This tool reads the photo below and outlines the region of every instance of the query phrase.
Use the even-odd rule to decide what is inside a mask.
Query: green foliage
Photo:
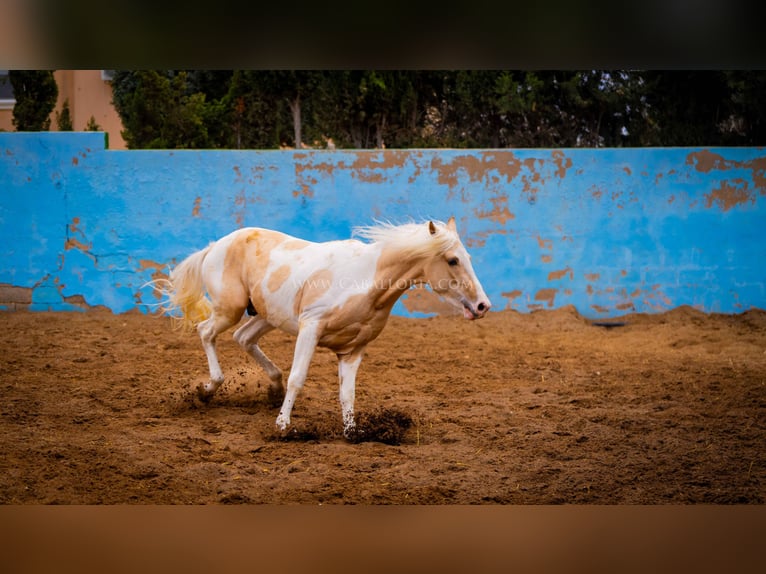
[[[721,129],[730,145],[763,146],[766,140],[766,70],[757,71],[732,71],[724,73],[731,96],[722,115]]]
[[[101,131],[101,126],[96,122],[95,117],[91,115],[86,125],[85,131]]]
[[[286,133],[287,120],[285,116],[286,102],[282,102],[271,90],[273,79],[271,72],[257,71],[238,71],[233,74],[228,92],[221,102],[221,112],[229,114],[231,128],[228,147],[238,148],[278,148],[283,141],[288,141]]]
[[[719,124],[723,119],[723,105],[727,96],[726,75],[722,72],[700,71],[664,71],[662,72],[650,72],[643,75],[648,85],[647,99],[648,113],[656,127],[646,138],[649,145],[666,146],[685,146],[708,145],[712,142],[721,143]]]
[[[55,106],[58,95],[58,89],[52,71],[26,70],[9,70],[9,78],[13,88],[16,102],[13,111],[12,122],[17,131],[47,131],[50,127],[50,115]]]
[[[130,148],[171,149],[221,147],[220,143],[210,136],[209,127],[216,128],[220,122],[221,106],[209,105],[203,92],[193,90],[186,72],[166,72],[148,71],[128,72],[116,71],[112,80],[114,105],[123,122],[124,129],[122,135]]]
[[[73,126],[69,104],[69,100],[66,98],[62,105],[62,109],[60,113],[56,111],[56,118],[57,126],[59,131],[73,131]]]
[[[659,72],[612,70],[562,71],[461,70],[455,71],[335,70],[254,70],[246,71],[116,71],[113,82],[114,103],[125,127],[123,134],[130,148],[261,148],[324,146],[329,137],[338,148],[409,147],[503,148],[508,147],[590,147],[712,145],[763,145],[766,141],[766,117],[762,103],[766,86],[766,72]]]

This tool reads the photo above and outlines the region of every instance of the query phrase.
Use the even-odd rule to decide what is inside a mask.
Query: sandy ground
[[[96,311],[81,313],[0,312],[0,501],[4,504],[207,504],[236,503],[323,504],[764,504],[766,491],[766,311],[752,310],[737,316],[703,314],[687,307],[656,315],[627,315],[619,326],[594,326],[570,308],[524,314],[503,310],[473,323],[458,318],[408,319],[392,317],[382,335],[370,345],[357,381],[357,413],[365,435],[355,443],[342,438],[335,355],[322,349],[315,354],[307,383],[293,411],[293,429],[284,435],[274,429],[278,409],[267,401],[267,378],[225,333],[218,344],[227,381],[207,406],[194,400],[192,390],[208,373],[198,337],[173,331],[168,318]],[[287,372],[295,339],[274,331],[262,340],[262,348]]]

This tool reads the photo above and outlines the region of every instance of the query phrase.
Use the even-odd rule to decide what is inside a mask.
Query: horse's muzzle
[[[463,314],[466,319],[473,320],[484,317],[492,306],[488,300],[478,302],[475,306],[465,300],[462,302],[463,306]]]

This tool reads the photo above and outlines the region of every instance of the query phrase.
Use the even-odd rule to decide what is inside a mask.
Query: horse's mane
[[[452,248],[459,239],[456,233],[448,228],[444,222],[438,221],[432,221],[438,231],[434,234],[430,234],[428,222],[402,224],[398,225],[387,222],[378,222],[371,226],[359,226],[354,228],[352,235],[366,240],[373,243],[380,243],[397,251],[405,258],[435,256],[443,253]]]

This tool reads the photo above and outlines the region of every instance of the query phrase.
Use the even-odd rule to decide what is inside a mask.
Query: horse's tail
[[[162,309],[166,312],[180,311],[181,316],[175,324],[182,329],[191,331],[196,325],[209,317],[212,310],[211,302],[205,295],[205,290],[202,277],[202,265],[206,256],[214,244],[213,242],[205,248],[190,255],[172,270],[163,290],[167,297],[167,303]]]

